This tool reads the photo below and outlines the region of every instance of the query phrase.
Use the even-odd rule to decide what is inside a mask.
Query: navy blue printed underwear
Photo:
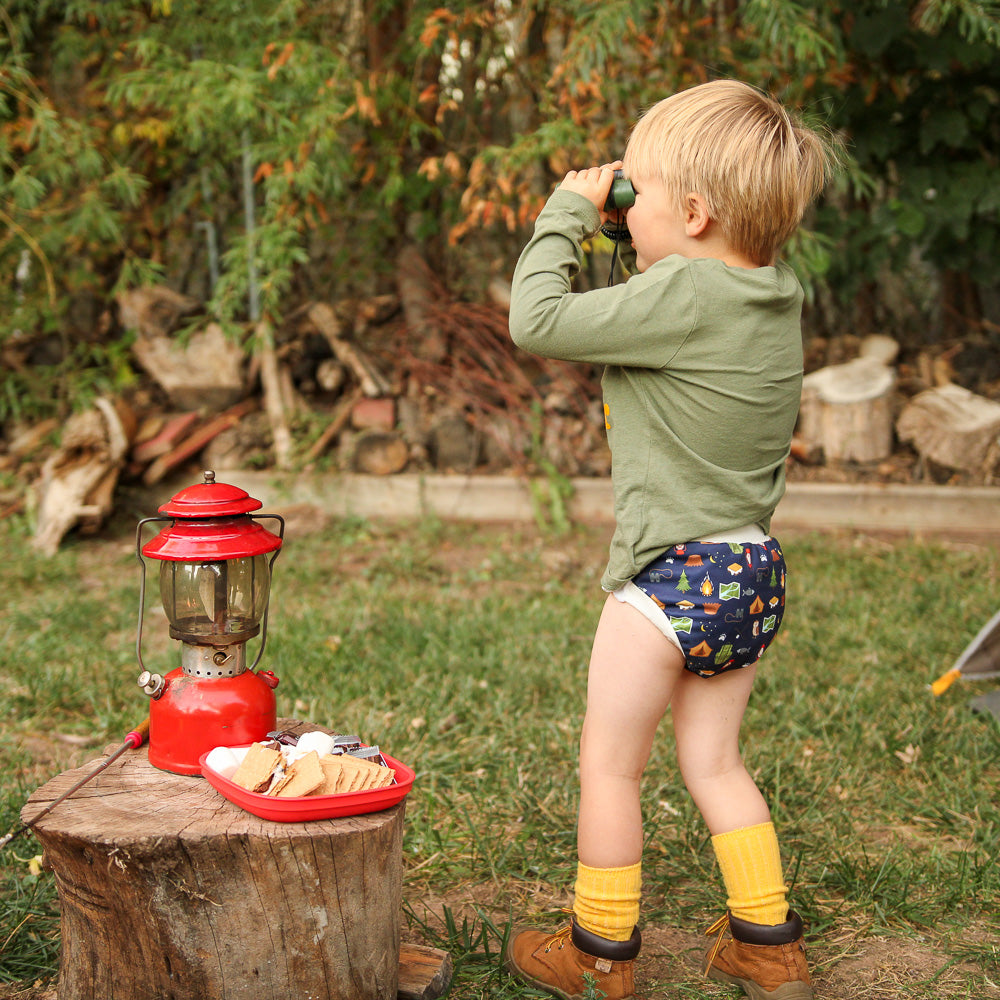
[[[672,546],[633,578],[633,583],[659,607],[668,620],[685,656],[687,669],[705,678],[756,662],[775,638],[784,611],[786,568],[778,541],[770,538],[758,543],[694,542]]]

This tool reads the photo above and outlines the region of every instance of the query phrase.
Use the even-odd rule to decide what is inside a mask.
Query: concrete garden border
[[[218,480],[236,484],[264,502],[265,509],[279,511],[290,504],[310,504],[331,515],[407,520],[431,515],[446,520],[531,521],[538,517],[531,487],[526,480],[510,476],[401,474],[383,477],[348,474],[278,474],[273,471],[219,470]],[[777,532],[788,529],[886,531],[917,534],[955,534],[1000,537],[1000,488],[809,483],[791,483],[776,513],[772,527]],[[612,490],[608,479],[573,478],[573,495],[567,502],[567,512],[574,521],[612,522]],[[535,480],[537,492],[544,498],[549,484],[544,480]]]

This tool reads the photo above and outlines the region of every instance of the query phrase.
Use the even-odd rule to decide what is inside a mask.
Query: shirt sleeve
[[[513,277],[510,316],[510,336],[519,347],[543,357],[599,364],[659,368],[667,366],[697,322],[697,296],[684,257],[670,256],[618,285],[581,292],[572,291],[572,282],[583,262],[583,242],[599,230],[599,213],[588,200],[573,192],[555,191],[538,217],[532,237],[519,258]]]

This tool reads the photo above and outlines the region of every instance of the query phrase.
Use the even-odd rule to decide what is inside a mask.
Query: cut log
[[[391,384],[379,371],[375,365],[359,347],[343,338],[341,325],[333,309],[326,303],[315,303],[308,311],[309,319],[326,339],[338,360],[355,374],[366,396],[373,397],[389,395],[391,391]]]
[[[880,363],[886,366],[891,366],[897,359],[899,352],[899,344],[894,338],[881,334],[872,334],[865,337],[861,342],[858,349],[859,357]]]
[[[447,355],[448,343],[443,331],[431,319],[434,296],[431,285],[431,272],[425,259],[416,246],[408,244],[400,252],[397,259],[397,283],[407,325],[412,333],[414,354],[421,359],[434,363],[440,363]]]
[[[815,465],[820,463],[822,459],[822,447],[818,443],[793,436],[790,447],[790,455],[792,459],[805,465]]]
[[[895,372],[877,360],[861,358],[843,364],[826,367],[806,376],[803,383],[798,435],[804,442],[821,445],[826,461],[850,461],[865,463],[882,461],[891,454],[893,436],[892,409]]]
[[[195,314],[201,306],[196,299],[177,292],[166,286],[147,286],[126,290],[116,297],[122,327],[137,332],[141,338],[167,338],[184,317]]]
[[[187,412],[172,415],[161,420],[150,436],[143,438],[137,442],[132,452],[132,460],[140,465],[144,465],[168,453],[177,446],[184,436],[199,420],[198,412]]]
[[[91,528],[101,523],[111,510],[111,498],[129,446],[128,431],[114,404],[101,397],[92,409],[72,416],[65,425],[60,448],[44,462],[39,481],[31,487],[37,506],[37,526],[32,545],[46,555],[54,555],[66,533],[84,518]]]
[[[464,416],[458,413],[446,413],[431,427],[428,440],[429,452],[435,467],[439,471],[471,472],[479,459],[481,443],[480,437]]]
[[[244,369],[245,358],[242,348],[227,337],[220,324],[210,323],[202,330],[194,333],[184,342],[168,336],[139,336],[132,349],[136,358],[152,379],[158,383],[170,399],[173,406],[180,410],[196,410],[200,408],[220,411],[238,400],[245,392]]]
[[[922,457],[946,468],[965,471],[993,478],[1000,470],[1000,403],[977,395],[957,385],[949,383],[921,393],[911,399],[901,412],[896,425],[900,439],[911,444]]]
[[[259,1000],[263,997],[338,1000],[396,1000],[400,977],[400,945],[403,803],[378,813],[304,823],[277,823],[259,819],[221,797],[203,778],[177,775],[153,768],[143,748],[124,755],[33,827],[55,876],[60,899],[62,943],[58,997],[62,1000],[114,997],[118,1000]],[[95,761],[54,778],[31,796],[21,815],[26,822],[100,762]],[[409,947],[402,952],[415,972],[407,979],[423,990],[410,996],[437,997],[431,982],[451,976],[441,953],[431,974],[432,955],[415,956]],[[281,728],[302,728],[304,724],[280,720]]]
[[[400,952],[398,1000],[434,1000],[444,994],[450,983],[452,972],[452,963],[447,953],[431,947],[413,944],[402,944]]]
[[[409,460],[409,448],[399,433],[388,433],[369,431],[359,436],[356,442],[352,462],[354,470],[363,474],[379,476],[392,475],[403,471]]]
[[[235,426],[247,414],[257,409],[256,399],[247,399],[197,428],[165,454],[156,459],[146,470],[143,476],[143,483],[148,486],[157,483],[175,467],[198,453],[223,431]]]
[[[26,459],[34,457],[43,447],[47,439],[57,431],[61,422],[55,418],[49,418],[31,426],[20,428],[15,426],[12,430],[12,435],[7,444],[7,453],[18,459]]]

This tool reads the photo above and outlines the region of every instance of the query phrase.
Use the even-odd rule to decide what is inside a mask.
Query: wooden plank
[[[360,516],[404,521],[432,515],[447,520],[472,520],[505,522],[532,521],[535,515],[528,483],[524,478],[480,475],[427,475],[406,473],[385,477],[333,473],[302,474],[281,479],[269,471],[241,470],[230,477],[272,509],[288,503],[312,504],[332,516]],[[903,533],[957,532],[1000,538],[1000,489],[993,487],[914,486],[837,483],[790,483],[776,511],[772,527],[777,534],[785,529],[887,531]],[[568,503],[570,517],[577,522],[613,523],[612,488],[607,478],[574,478],[574,493]]]
[[[243,417],[257,408],[257,399],[250,398],[239,403],[209,421],[194,431],[170,451],[156,459],[146,470],[142,478],[145,485],[153,485],[161,480],[175,467],[198,453],[213,439],[225,430],[237,425]]]

